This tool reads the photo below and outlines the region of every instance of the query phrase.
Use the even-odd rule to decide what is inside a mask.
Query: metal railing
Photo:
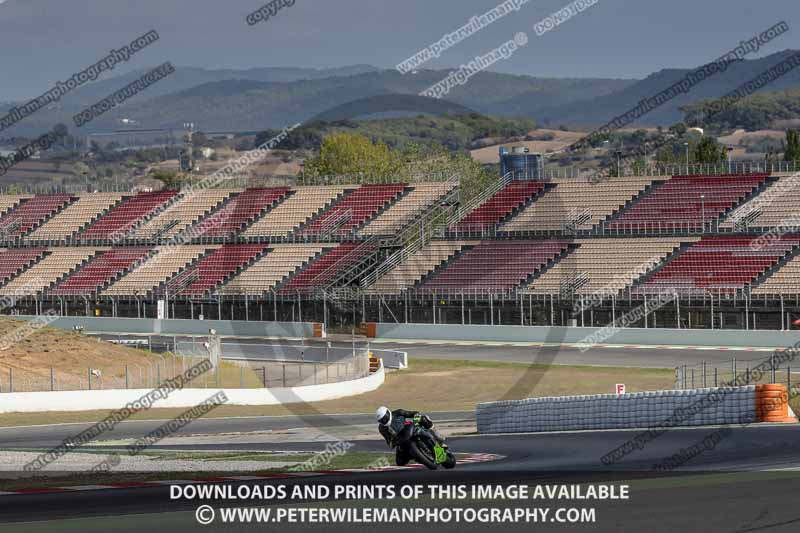
[[[69,371],[53,368],[31,370],[16,368],[0,368],[0,393],[27,392],[110,390],[139,389],[155,389],[172,379],[182,375],[190,368],[205,360],[204,356],[175,356],[166,355],[153,355],[160,360],[148,364],[126,365],[104,365],[74,369]],[[224,357],[219,366],[199,376],[184,386],[184,388],[256,388],[291,387],[340,382],[363,378],[369,375],[369,362],[366,350],[359,350],[335,359],[325,360],[320,353],[314,354],[315,359],[296,360],[258,359],[241,356]]]
[[[800,373],[800,363],[782,362],[774,354],[758,359],[747,359],[733,358],[729,360],[713,362],[703,361],[693,365],[681,365],[675,368],[675,388],[679,390],[687,389],[726,386],[730,384],[745,385],[779,383],[786,384],[789,389],[799,380],[796,375]]]
[[[620,177],[635,177],[658,176],[668,177],[678,175],[706,175],[774,173],[794,173],[800,171],[800,163],[793,161],[773,161],[769,162],[762,160],[758,161],[734,161],[720,164],[654,165],[640,166],[629,168],[623,167]],[[542,175],[546,179],[587,179],[592,176],[607,173],[609,169],[600,169],[596,167],[564,166],[546,166]]]
[[[444,226],[448,228],[458,222],[480,206],[505,187],[513,180],[513,173],[509,172],[487,187],[479,194],[474,197],[468,202],[460,206],[454,214],[445,221]]]
[[[439,219],[448,214],[453,209],[448,203],[458,196],[458,192],[455,188],[418,216],[416,222],[408,226],[400,233],[396,244],[402,248],[390,256],[374,270],[362,279],[361,288],[367,288],[374,284],[378,279],[415,254],[431,241],[440,223]],[[454,176],[449,181],[458,181],[458,177]],[[447,207],[442,206],[447,203]]]

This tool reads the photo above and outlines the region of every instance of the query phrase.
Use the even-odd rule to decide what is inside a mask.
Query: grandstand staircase
[[[797,245],[788,253],[771,266],[766,269],[753,279],[749,285],[751,289],[757,287],[765,282],[774,274],[793,259],[800,254],[800,245]]]
[[[328,202],[318,209],[316,212],[301,223],[293,228],[289,235],[289,237],[298,235],[309,225],[323,214],[343,200],[348,195],[353,191],[351,190],[345,190],[344,192],[339,194],[332,200]]]
[[[0,228],[0,242],[14,241],[15,237],[14,232],[20,228],[21,224],[19,221],[15,221],[5,226]]]
[[[22,199],[17,199],[16,203],[15,203],[7,208],[1,212],[0,213],[0,217],[2,217],[10,213],[21,205],[28,198],[20,198]]]
[[[528,278],[519,285],[519,290],[522,292],[529,288],[532,283],[542,275],[569,255],[579,247],[579,245],[573,243],[569,243],[560,253],[550,260],[541,268],[531,273]],[[584,283],[588,282],[588,278],[587,278]]]
[[[347,209],[328,220],[320,227],[320,231],[317,233],[318,237],[324,240],[329,240],[333,238],[335,233],[343,226],[352,219],[353,213],[352,209]]]
[[[319,209],[316,213],[294,228],[291,234],[296,236],[302,234],[304,230],[313,224],[317,220],[330,210],[337,206],[357,189],[357,187],[352,189],[345,189],[343,193],[338,195],[335,199]]]
[[[600,227],[605,227],[607,224],[616,220],[624,213],[628,211],[640,202],[652,194],[659,187],[669,180],[656,179],[651,182],[635,196],[627,201],[621,206],[615,210],[603,220],[599,224]]]
[[[199,279],[199,275],[196,269],[190,266],[191,270],[184,270],[185,275],[178,274],[171,279],[164,283],[162,287],[157,288],[153,293],[160,296],[171,294],[174,295],[179,295],[190,285]]]
[[[442,223],[457,207],[460,192],[458,188],[459,182],[458,176],[454,175],[447,180],[452,186],[449,190],[435,200],[427,209],[423,210],[408,223],[398,231],[398,246],[409,246],[420,237],[427,243],[438,227],[447,228]]]
[[[567,219],[562,226],[562,232],[565,234],[576,235],[581,225],[585,224],[591,220],[591,213],[588,207],[580,210],[574,209],[567,215]]]
[[[381,207],[370,217],[364,221],[356,228],[350,234],[351,237],[359,237],[358,232],[364,228],[396,204],[413,190],[413,186],[406,186],[403,191]]]
[[[155,242],[159,242],[163,235],[178,225],[179,221],[176,219],[171,219],[160,226],[153,234],[152,238]]]
[[[126,231],[126,241],[129,236],[134,234],[147,223],[164,213],[169,208],[185,196],[179,191],[173,196],[150,212],[138,218],[134,224]],[[158,242],[154,238],[152,242]]]
[[[202,235],[195,234],[206,220],[213,216],[218,212],[223,209],[236,197],[238,193],[229,195],[204,214],[198,217],[182,230],[175,238],[187,239],[184,242],[189,243],[195,242],[194,240],[202,237]]]
[[[70,196],[70,198],[52,211],[41,218],[23,233],[19,234],[14,233],[21,227],[21,222],[17,220],[10,224],[6,225],[2,225],[2,218],[13,214],[27,203],[31,199],[25,199],[19,202],[12,208],[3,213],[0,219],[0,241],[6,241],[16,239],[21,239],[29,235],[44,224],[71,205],[78,201],[78,197]]]
[[[432,205],[401,230],[393,243],[387,243],[391,246],[399,249],[380,264],[371,272],[361,280],[361,287],[365,288],[371,286],[381,277],[412,256],[431,241],[436,235],[443,234],[447,226],[442,221],[448,219],[454,209],[453,202],[457,201],[459,192],[455,187],[438,199],[436,203]],[[448,181],[458,181],[457,176]]]
[[[738,202],[719,215],[718,222],[724,222],[739,209],[744,207],[747,203],[754,200],[775,183],[779,180],[779,178],[770,176],[763,181],[755,188]],[[738,232],[746,230],[754,220],[761,216],[762,212],[761,208],[757,207],[741,219],[733,223]]]
[[[0,278],[0,286],[3,286],[11,281],[20,275],[33,267],[37,264],[49,254],[46,250],[43,250],[37,257],[27,263],[23,264],[21,268],[17,272],[5,279]]]
[[[747,231],[749,228],[763,213],[762,209],[758,207],[748,211],[745,215],[733,222],[735,231]]]
[[[126,275],[142,263],[146,261],[150,256],[145,255],[135,261],[128,267],[121,270],[100,285],[90,291],[87,291],[85,297],[90,294],[98,294]],[[63,283],[70,279],[74,275],[80,272],[86,267],[103,256],[108,250],[98,251],[69,272],[59,277],[57,281],[51,284],[48,290],[52,290],[57,288]]]
[[[229,194],[229,195],[208,210],[208,211],[192,220],[176,237],[184,238],[184,236],[190,236],[186,242],[191,242],[195,236],[191,233],[192,228],[198,227],[200,223],[210,217],[223,208],[230,202],[235,195]]]
[[[78,241],[77,236],[82,232],[87,229],[107,214],[122,204],[128,197],[122,194],[121,198],[112,205],[95,216],[91,218],[79,228],[70,235],[66,240],[67,243],[73,243]]]
[[[343,285],[348,286],[354,284],[364,273],[378,264],[383,240],[380,236],[374,236],[363,241],[344,258],[321,273],[319,277],[324,278],[326,274],[335,274],[333,278],[323,286],[323,290],[328,290],[338,285]],[[351,264],[346,265],[345,270],[335,273],[343,261],[347,260],[348,257],[352,257]]]
[[[508,185],[513,179],[513,173],[509,172],[488,186],[479,194],[474,197],[468,202],[460,205],[444,223],[443,225],[446,229],[455,224],[456,224],[470,213],[479,207]]]
[[[551,260],[542,268],[535,272],[524,282],[520,286],[520,290],[523,292],[530,289],[532,284],[549,270],[580,247],[580,245],[575,243],[569,243],[565,251],[564,250]]]
[[[664,259],[648,272],[645,273],[641,276],[631,282],[629,286],[631,290],[642,285],[651,277],[664,268],[674,260],[683,254],[682,253],[691,247],[694,243],[688,242],[690,243],[683,243],[678,247],[674,248],[673,251],[666,255]]]
[[[391,198],[375,211],[371,216],[364,220],[352,229],[348,234],[338,236],[342,238],[353,238],[358,236],[358,232],[379,216],[398,203],[402,198],[410,193],[412,189],[410,186],[405,186],[402,191]],[[331,220],[325,221],[322,231],[314,234],[307,234],[321,240],[330,240],[335,239],[336,233],[342,226],[350,221],[353,216],[352,208],[349,208],[342,213],[337,215]],[[298,235],[304,234],[304,230],[314,224],[317,220],[331,209],[333,209],[357,189],[355,189],[341,196],[335,201],[330,203],[328,207],[319,211],[316,215],[310,218],[292,232]]]
[[[75,273],[83,268],[97,256],[98,252],[95,251],[95,253],[89,255],[89,257],[85,259],[78,264],[74,267],[68,270],[58,277],[46,287],[42,290],[46,292],[55,287],[71,276]]]
[[[522,211],[530,206],[545,194],[557,187],[557,184],[549,182],[545,182],[544,188],[529,197],[522,203],[514,208],[505,216],[496,223],[495,227],[500,227],[511,220]]]
[[[206,289],[207,294],[213,293],[219,288],[240,274],[248,268],[260,260],[265,254],[269,253],[268,247],[262,247],[261,250],[245,263],[240,265],[230,272],[213,286]],[[199,278],[197,268],[201,259],[219,250],[217,249],[203,255],[195,260],[191,271],[184,270],[189,278],[193,276],[195,279],[185,284],[182,279],[178,283],[178,291],[174,292],[170,287],[170,294],[180,294],[194,281]],[[181,274],[179,274],[172,279],[178,280]]]
[[[586,272],[576,272],[573,275],[567,278],[563,278],[559,279],[559,295],[562,300],[574,300],[577,291],[579,290],[589,282],[589,278]]]
[[[252,217],[246,221],[238,231],[237,233],[242,233],[258,221],[262,219],[278,206],[286,201],[296,193],[291,190],[289,190],[274,202],[271,204],[263,207],[256,216]]]
[[[310,265],[322,256],[328,250],[324,249],[322,251],[317,253],[312,256],[300,266],[296,268],[291,272],[287,274],[278,282],[274,285],[273,290],[275,290],[283,284],[292,278],[306,269]]]
[[[153,295],[162,296],[166,294],[169,287],[169,294],[178,294],[190,284],[194,282],[199,277],[195,267],[201,260],[215,251],[214,249],[208,249],[203,253],[186,263],[172,276],[163,281],[156,287],[152,289]],[[187,278],[192,278],[186,282],[182,280],[177,282],[176,286],[179,290],[175,293],[169,285],[174,281],[182,277],[187,272]]]
[[[29,235],[34,231],[40,227],[60,213],[78,201],[78,198],[72,195],[69,200],[58,207],[58,208],[41,219],[36,223],[24,234],[19,236],[22,237]]]
[[[276,293],[295,277],[309,269],[317,261],[327,253],[334,249],[335,244],[331,244],[330,247],[323,248],[321,252],[314,255],[302,265],[294,270],[294,271],[283,277],[283,279],[274,285],[273,290]]]
[[[123,269],[107,280],[98,288],[94,292],[100,293],[128,274],[134,271],[148,261],[153,257],[153,249],[149,252],[136,260],[127,267]]]
[[[474,245],[464,245],[461,249],[456,252],[443,261],[433,269],[419,279],[417,279],[412,289],[419,287],[436,276],[440,272],[444,270],[466,252],[474,248]]]
[[[125,238],[119,240],[124,241],[146,223],[162,213],[168,207],[174,203],[181,194],[177,193],[155,208],[150,212],[138,217],[130,228],[125,231]],[[136,194],[128,196],[123,196],[121,200],[117,202],[111,207],[107,209],[99,216],[86,223],[77,231],[72,234],[71,241],[80,243],[82,239],[78,238],[82,233],[101,221],[116,209],[128,201],[132,201],[136,198]],[[94,240],[109,240],[107,239],[91,239]]]

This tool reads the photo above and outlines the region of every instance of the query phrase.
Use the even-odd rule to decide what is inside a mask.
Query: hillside
[[[556,124],[565,123],[573,126],[602,124],[636,106],[642,99],[654,96],[686,76],[693,69],[664,69],[653,74],[614,93],[579,102],[574,102],[545,110],[535,117],[545,124],[551,123]],[[642,125],[671,125],[683,119],[682,107],[708,98],[719,98],[760,74],[797,51],[786,50],[760,59],[746,60],[730,66],[726,72],[718,74],[694,86],[687,94],[683,94],[647,114],[638,122]],[[800,69],[795,69],[766,87],[760,93],[787,89],[800,86]]]
[[[177,127],[190,120],[206,131],[244,131],[278,128],[305,120],[339,105],[361,98],[391,94],[415,95],[443,79],[450,73],[446,70],[422,70],[416,74],[404,76],[393,70],[374,72],[355,72],[314,79],[276,80],[277,75],[270,70],[270,76],[260,75],[258,71],[205,71],[201,69],[176,68],[176,72],[135,97],[81,128],[81,133],[119,129],[119,118],[137,119],[137,128]],[[486,114],[534,117],[539,110],[609,94],[630,85],[635,80],[599,79],[553,79],[484,72],[475,75],[466,85],[454,88],[448,96],[448,100]],[[54,106],[40,111],[0,134],[5,137],[16,135],[37,135],[61,121],[73,130],[72,115],[128,83],[134,76],[130,75],[99,82],[77,90]]]
[[[54,370],[57,383],[64,387],[77,388],[81,382],[86,389],[89,369],[99,370],[96,386],[102,379],[106,386],[124,380],[124,369],[127,364],[132,380],[143,381],[156,364],[164,364],[164,358],[144,351],[112,344],[78,333],[62,330],[52,327],[45,327],[37,330],[5,350],[0,350],[0,389],[7,392],[9,383],[9,369],[13,369],[15,390],[25,390],[50,389],[50,368]],[[0,315],[0,338],[13,334],[25,321]]]
[[[681,109],[686,113],[685,122],[691,126],[698,124],[719,129],[742,128],[748,131],[754,131],[775,127],[778,121],[790,121],[800,117],[800,87],[791,90],[759,93],[747,97],[726,108],[721,112],[714,114],[709,121],[705,118],[709,110],[715,108],[720,101],[719,99],[709,99],[685,106]]]

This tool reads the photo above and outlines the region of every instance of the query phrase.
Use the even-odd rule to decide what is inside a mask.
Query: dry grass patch
[[[163,362],[165,358],[141,350],[113,344],[77,333],[52,327],[42,327],[5,350],[0,351],[0,387],[7,392],[9,383],[9,370],[12,368],[17,391],[38,390],[38,386],[49,388],[51,368],[55,371],[57,382],[63,388],[77,388],[80,383],[86,385],[87,369],[98,369],[107,380],[119,380],[124,378],[125,364],[136,377],[148,370],[155,364]],[[27,321],[6,317],[0,317],[0,338],[14,334],[15,330],[25,325]]]
[[[283,406],[220,406],[209,414],[213,417],[248,416],[268,416],[323,413],[328,414],[370,412],[383,403],[391,406],[430,411],[472,410],[478,402],[506,399],[576,394],[612,393],[616,383],[625,382],[629,392],[672,388],[674,380],[673,370],[577,366],[554,366],[451,360],[411,359],[409,370],[387,372],[386,383],[376,391],[331,401]],[[0,415],[0,426],[8,426],[62,422],[87,422],[99,420],[108,415],[107,410],[75,413],[27,413]],[[175,416],[186,409],[152,409],[137,414],[134,419],[167,419]]]

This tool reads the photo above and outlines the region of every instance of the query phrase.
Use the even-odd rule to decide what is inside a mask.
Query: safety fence
[[[184,374],[190,368],[207,358],[190,356],[155,355],[159,359],[149,364],[107,364],[66,370],[55,368],[22,369],[14,367],[0,368],[0,393],[27,392],[150,389],[154,389]],[[331,361],[284,361],[256,360],[244,358],[226,358],[216,367],[183,384],[183,388],[258,388],[291,387],[341,382],[366,377],[369,373],[369,362],[367,353],[363,350],[347,358]]]
[[[729,360],[712,362],[704,361],[691,365],[686,364],[675,367],[675,389],[692,389],[696,387],[712,387],[721,386],[735,381],[740,384],[784,384],[789,391],[798,380],[797,374],[800,374],[800,362],[786,361],[772,353],[769,357],[751,359],[733,358]]]

